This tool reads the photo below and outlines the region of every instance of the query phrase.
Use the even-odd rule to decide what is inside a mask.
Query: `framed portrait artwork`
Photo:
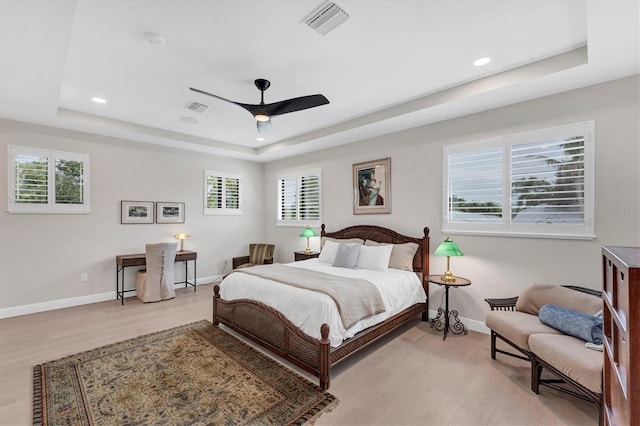
[[[391,213],[391,158],[383,159],[360,163],[353,164],[354,210],[354,214],[387,214]]]
[[[156,223],[185,223],[185,202],[156,202]]]
[[[150,224],[154,223],[154,201],[122,201],[121,203],[121,224]]]

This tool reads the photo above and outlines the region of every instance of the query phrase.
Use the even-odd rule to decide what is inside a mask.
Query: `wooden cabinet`
[[[604,319],[603,325],[604,337],[603,395],[604,401],[604,421],[606,425],[631,425],[640,424],[640,252],[640,248],[630,247],[610,247],[602,247]]]

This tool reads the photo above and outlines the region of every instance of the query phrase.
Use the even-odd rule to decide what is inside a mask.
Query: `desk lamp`
[[[305,237],[307,240],[307,246],[304,252],[305,254],[309,254],[312,252],[309,245],[309,238],[314,237],[318,236],[317,235],[313,229],[309,227],[306,227],[300,235],[300,237]]]
[[[183,244],[184,246],[184,240],[189,237],[190,237],[190,235],[185,233],[180,233],[175,235],[175,236],[179,241],[180,239],[180,250],[178,251],[184,251]]]
[[[463,256],[463,254],[459,248],[456,243],[451,240],[448,236],[439,246],[435,251],[434,255],[447,257],[447,269],[445,273],[441,278],[443,282],[455,282],[456,278],[455,277],[450,270],[450,256]]]

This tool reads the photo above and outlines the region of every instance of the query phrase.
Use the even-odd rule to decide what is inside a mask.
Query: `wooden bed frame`
[[[318,377],[321,389],[328,389],[330,385],[330,367],[419,315],[423,321],[428,321],[428,303],[429,291],[427,277],[429,273],[429,228],[425,226],[422,239],[405,236],[387,228],[365,225],[352,226],[335,232],[326,232],[322,223],[321,236],[342,239],[353,238],[370,239],[378,242],[398,244],[413,242],[419,246],[413,260],[413,268],[419,275],[426,294],[425,302],[416,304],[378,324],[365,329],[336,347],[332,348],[329,341],[329,327],[326,323],[321,326],[321,339],[316,339],[304,333],[278,311],[262,303],[246,299],[226,301],[221,298],[219,285],[214,285],[213,310],[213,326],[222,324],[250,339],[274,353]]]

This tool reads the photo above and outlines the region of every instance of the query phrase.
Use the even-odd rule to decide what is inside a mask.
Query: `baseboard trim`
[[[116,292],[109,292],[105,293],[70,298],[57,300],[19,306],[0,309],[0,319],[43,312],[53,310],[66,308],[116,299]],[[222,280],[222,274],[208,277],[201,277],[197,279],[197,286],[218,282]],[[127,297],[137,295],[136,291],[127,292]],[[184,288],[184,284],[176,284],[174,288],[179,289]]]
[[[13,307],[0,309],[0,319],[24,315],[59,309],[105,301],[115,299],[115,292],[107,292],[109,293],[104,293],[57,300],[32,304]]]

